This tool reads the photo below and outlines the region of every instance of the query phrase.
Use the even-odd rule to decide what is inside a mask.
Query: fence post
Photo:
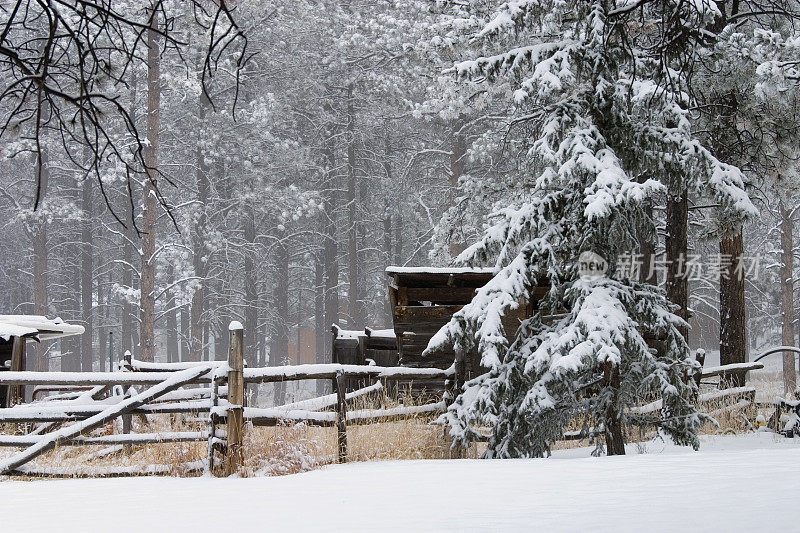
[[[130,434],[132,426],[132,415],[128,414],[122,415],[122,430],[123,434]],[[123,356],[125,363],[125,369],[132,369],[132,355],[130,351],[126,350]],[[124,450],[127,455],[131,455],[132,447],[129,443],[124,445]],[[123,398],[130,396],[128,395],[129,387],[123,387]]]
[[[211,390],[211,407],[209,413],[208,445],[207,450],[207,461],[206,470],[209,475],[214,475],[215,471],[214,466],[214,449],[216,437],[216,427],[218,420],[218,416],[216,409],[219,403],[219,379],[215,376],[212,381]]]
[[[344,376],[338,371],[332,385],[335,387],[337,396],[336,413],[337,441],[338,446],[337,463],[346,463],[348,458],[347,449],[346,418],[346,390]]]
[[[225,476],[238,473],[243,463],[243,456],[242,452],[244,389],[243,372],[243,328],[241,323],[237,321],[232,321],[229,326],[230,341],[228,359],[229,370],[228,375],[228,398],[229,406],[227,414],[227,448],[225,462]]]

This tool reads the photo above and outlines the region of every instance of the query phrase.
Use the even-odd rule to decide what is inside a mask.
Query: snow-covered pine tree
[[[467,444],[477,438],[477,426],[492,426],[487,457],[524,457],[545,455],[570,422],[580,419],[587,434],[604,434],[609,454],[624,454],[624,423],[656,425],[677,443],[698,447],[697,430],[704,419],[691,404],[696,385],[688,377],[697,369],[679,328],[685,326],[659,288],[613,274],[637,245],[635,228],[653,223],[644,207],[646,200],[662,201],[665,193],[683,189],[711,195],[732,220],[754,213],[739,169],[720,162],[693,137],[687,109],[690,103],[686,58],[717,14],[714,4],[706,1],[519,0],[505,3],[476,38],[504,45],[498,53],[456,64],[455,71],[460,78],[475,77],[517,82],[513,104],[529,145],[527,168],[497,184],[514,191],[494,210],[482,239],[457,257],[458,264],[495,264],[499,273],[431,340],[428,350],[451,344],[460,352],[478,350],[487,373],[469,381],[443,418],[456,444]],[[517,332],[504,330],[501,317],[527,297],[532,286],[546,281],[551,288],[534,316],[522,323]],[[610,275],[592,280],[580,279],[578,261],[582,252],[593,252],[608,260]],[[662,400],[662,410],[641,417],[623,413],[643,400]]]

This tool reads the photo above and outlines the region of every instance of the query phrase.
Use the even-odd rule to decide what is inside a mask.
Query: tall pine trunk
[[[279,366],[285,364],[288,358],[288,335],[289,313],[288,305],[289,291],[289,254],[286,244],[286,236],[284,231],[280,230],[277,233],[277,242],[275,248],[275,266],[274,307],[276,315],[274,333],[272,340],[270,352],[270,366]],[[274,400],[276,406],[284,403],[285,391],[285,383],[277,382],[274,389]]]
[[[34,260],[33,271],[33,314],[46,316],[49,310],[48,293],[48,233],[47,222],[43,219],[37,221],[32,234],[32,244]],[[46,153],[43,149],[36,161],[35,170],[40,178],[40,203],[45,201],[49,179],[49,167]],[[46,347],[41,343],[33,343],[30,353],[35,363],[35,371],[49,371],[49,364]]]
[[[356,193],[356,181],[355,124],[355,119],[353,85],[348,86],[347,95],[347,170],[348,176],[347,199],[348,209],[348,282],[349,286],[348,293],[349,300],[348,313],[348,327],[356,330],[359,326],[358,321],[360,315],[359,284],[358,243],[357,198]]]
[[[147,177],[144,189],[142,227],[141,285],[140,302],[141,334],[140,332],[141,359],[145,361],[154,361],[156,347],[155,334],[155,285],[156,263],[155,255],[158,204],[156,187],[158,175],[158,158],[160,115],[160,64],[158,36],[158,14],[154,10],[148,32],[148,51],[147,58],[148,75],[147,136],[148,144],[145,148],[145,161]]]
[[[385,203],[384,214],[384,252],[386,260],[384,266],[390,266],[392,259],[392,213],[388,198]],[[384,170],[386,177],[388,183],[393,183],[393,178],[391,162],[392,149],[388,132],[388,127],[387,125],[384,141]],[[384,321],[385,327],[391,327],[392,323],[392,308],[387,294],[384,294],[384,300],[385,304],[384,309],[385,316]]]
[[[685,264],[688,246],[688,195],[686,190],[682,189],[677,192],[671,192],[667,195],[666,218],[667,233],[665,238],[666,254],[668,265],[666,280],[666,293],[669,300],[678,306],[676,314],[688,323],[688,280],[685,274]],[[688,325],[677,328],[688,343]]]
[[[204,152],[205,142],[204,128],[208,99],[204,91],[200,96],[198,107],[198,135],[195,158],[196,162],[196,183],[198,194],[197,201],[198,217],[192,227],[193,255],[194,276],[198,278],[199,282],[191,300],[191,331],[189,360],[198,362],[202,359],[205,346],[203,335],[205,324],[205,309],[207,297],[207,281],[208,259],[205,246],[206,242],[206,209],[209,198],[209,169]]]
[[[793,268],[793,229],[792,210],[780,201],[781,223],[781,267],[780,271],[781,279],[782,342],[783,346],[794,346],[793,326],[794,316],[793,308],[794,300]],[[785,393],[793,392],[797,386],[795,364],[795,353],[783,351],[783,380]]]
[[[134,289],[133,270],[133,262],[134,250],[133,241],[135,237],[132,229],[132,224],[136,219],[137,215],[135,207],[130,205],[129,227],[121,230],[123,261],[121,277],[123,287]],[[137,344],[133,339],[135,330],[134,326],[135,320],[133,307],[128,298],[124,296],[121,307],[119,350],[120,358],[127,350],[134,354],[134,348]],[[137,124],[138,94],[138,78],[136,69],[132,69],[130,88],[131,108],[131,119],[133,124]]]
[[[731,258],[731,263],[725,273],[720,275],[720,364],[744,363],[747,359],[746,320],[745,307],[745,285],[744,272],[737,269],[737,265],[742,261],[743,252],[743,239],[741,227],[736,233],[722,236],[719,243],[719,250],[721,257]],[[725,382],[734,387],[744,386],[745,375],[741,372],[727,374],[720,383]]]
[[[607,455],[625,455],[624,429],[619,404],[620,373],[618,365],[606,362],[603,367],[604,375],[603,377],[604,385],[611,390],[611,397],[606,410],[604,424],[605,429],[606,451]]]
[[[455,207],[456,196],[458,188],[458,183],[465,171],[466,165],[466,153],[467,149],[466,138],[463,133],[463,123],[460,119],[451,123],[451,141],[450,166],[448,179],[449,189],[449,203],[450,207]],[[455,240],[456,234],[451,232],[449,248],[451,258],[454,258],[462,252],[465,247],[463,242],[459,242]]]
[[[248,245],[244,255],[244,273],[245,277],[244,298],[244,343],[245,357],[249,365],[261,364],[257,359],[259,352],[258,310],[259,306],[258,295],[258,277],[256,261],[253,256],[253,247],[256,239],[255,212],[249,200],[244,209],[244,241]]]
[[[81,227],[81,313],[85,331],[80,340],[81,364],[81,370],[85,372],[91,372],[93,363],[92,351],[93,329],[93,307],[92,303],[93,289],[93,260],[92,225],[93,221],[92,180],[87,175],[82,182],[82,203],[83,219]]]
[[[317,347],[318,363],[328,363],[332,361],[332,342],[329,328],[339,322],[339,272],[337,231],[334,194],[335,184],[334,174],[336,162],[335,155],[335,144],[333,128],[329,126],[326,132],[326,137],[324,147],[324,154],[326,166],[326,176],[323,196],[324,206],[323,263],[324,323],[317,337],[322,339],[322,343]],[[329,385],[323,380],[316,382],[319,394],[324,394]]]
[[[180,337],[181,357],[181,361],[187,361],[189,360],[191,331],[190,327],[189,306],[185,304],[181,306],[180,313],[179,312],[181,333]]]
[[[167,359],[169,363],[179,361],[178,346],[178,331],[176,302],[174,289],[169,289],[166,293],[167,302],[166,303],[166,334],[167,342],[166,346],[167,352]],[[170,267],[168,273],[168,279],[171,280],[174,278],[174,268]]]

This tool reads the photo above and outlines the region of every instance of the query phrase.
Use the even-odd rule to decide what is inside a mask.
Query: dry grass
[[[331,427],[313,427],[301,424],[275,427],[247,427],[244,436],[244,476],[283,475],[306,471],[334,461],[336,452],[336,429]],[[37,470],[67,470],[77,476],[91,476],[107,469],[133,468],[154,465],[164,466],[169,476],[198,476],[196,469],[187,469],[186,465],[205,460],[208,446],[204,442],[137,445],[129,446],[129,454],[120,446],[103,448],[99,446],[59,447],[29,463],[30,468]],[[370,424],[348,426],[348,455],[350,461],[445,458],[449,456],[449,444],[443,437],[442,427],[430,425],[432,416],[421,417]],[[167,432],[204,430],[207,424],[192,417],[177,415],[149,415],[146,424],[140,416],[133,419],[133,432]],[[404,390],[390,395],[382,393],[356,399],[348,409],[373,409],[403,405],[416,405],[429,399],[419,399]],[[0,458],[13,454],[14,448],[0,448]],[[9,426],[0,429],[0,433],[14,433],[16,428]],[[109,433],[111,428],[105,428],[92,434]]]

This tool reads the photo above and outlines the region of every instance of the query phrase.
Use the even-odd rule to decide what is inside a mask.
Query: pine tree
[[[524,0],[506,3],[477,37],[503,46],[498,53],[457,64],[454,70],[460,78],[485,77],[498,83],[517,83],[512,97],[518,122],[525,124],[523,141],[531,138],[524,167],[497,185],[509,191],[506,201],[489,219],[484,237],[456,258],[460,264],[495,264],[499,273],[431,341],[429,351],[450,343],[463,353],[477,349],[488,372],[470,381],[443,418],[457,444],[467,444],[477,437],[478,426],[493,426],[487,457],[544,456],[572,420],[581,420],[586,434],[604,434],[608,454],[624,454],[624,423],[656,425],[677,443],[698,447],[697,430],[703,419],[691,403],[697,387],[689,377],[697,370],[680,329],[687,327],[661,290],[621,271],[637,248],[637,229],[654,225],[646,204],[663,205],[664,195],[682,191],[710,194],[732,221],[754,213],[739,169],[720,162],[693,136],[688,108],[691,102],[688,56],[702,43],[703,29],[718,13],[710,2],[661,1],[617,4],[611,1]],[[517,332],[504,330],[501,317],[529,297],[532,286],[545,283],[551,287],[536,314],[522,323]],[[607,260],[610,275],[594,279],[580,278],[579,257],[589,251]],[[661,400],[661,411],[635,417],[625,412],[643,400]]]

